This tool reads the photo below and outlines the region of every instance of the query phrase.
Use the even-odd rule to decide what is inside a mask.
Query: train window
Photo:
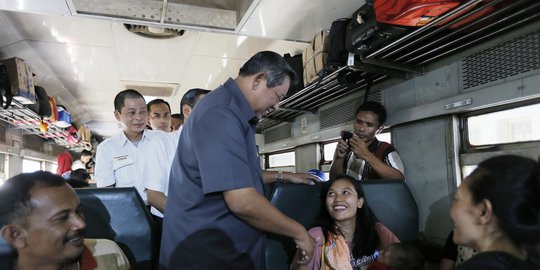
[[[391,132],[387,131],[383,131],[382,133],[376,135],[376,138],[380,141],[386,142],[391,144]]]
[[[55,173],[57,172],[58,164],[56,163],[50,163],[50,169],[48,171],[52,172],[50,173]]]
[[[290,166],[294,167],[295,165],[295,154],[294,150],[289,152],[285,152],[273,154],[269,154],[268,157],[268,164],[269,168],[282,167],[286,167]]]
[[[470,175],[477,167],[477,165],[467,165],[462,167],[462,174],[463,178],[464,178]],[[459,187],[459,184],[458,185]]]
[[[467,123],[468,141],[470,145],[475,146],[489,145],[540,140],[540,104],[536,104],[505,110],[468,117],[466,123]]]
[[[333,159],[334,153],[337,146],[337,142],[330,142],[332,143],[327,143],[323,144],[323,157],[324,163],[331,163]]]
[[[27,173],[37,171],[42,169],[41,166],[42,165],[40,161],[29,159],[23,158],[22,163],[22,171],[23,173]]]

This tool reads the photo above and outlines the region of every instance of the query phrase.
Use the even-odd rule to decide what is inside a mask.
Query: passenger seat
[[[273,183],[269,189],[268,198],[273,205],[283,213],[302,224],[307,229],[314,226],[321,206],[320,195],[322,184],[318,183],[312,186],[299,184],[293,184]],[[288,269],[293,256],[296,250],[295,243],[291,238],[275,234],[267,233],[266,250],[265,249],[266,261],[266,269]]]
[[[153,262],[157,261],[156,255],[152,252],[155,247],[151,218],[148,210],[142,199],[135,188],[131,187],[127,188],[95,188],[75,189],[83,206],[83,213],[87,222],[85,238],[107,239],[115,241],[121,247],[131,264],[131,269],[136,270],[147,270],[153,268]]]
[[[418,212],[418,207],[408,187],[404,181],[398,180],[373,180],[361,182],[365,194],[366,200],[370,207],[377,217],[379,221],[392,231],[397,236],[400,241],[415,245],[418,244],[418,233],[419,229]]]
[[[414,245],[418,244],[418,207],[408,187],[404,181],[392,180],[373,180],[361,182],[367,202],[379,220],[396,235],[401,242],[409,243]],[[276,183],[267,190],[267,197],[273,205],[285,214],[299,222],[307,229],[314,227],[321,207],[321,199],[320,194],[323,183],[318,183],[314,186]],[[266,253],[266,269],[288,269],[296,249],[293,240],[284,236],[267,233]]]
[[[13,269],[15,256],[15,250],[5,242],[5,241],[0,235],[0,269]]]

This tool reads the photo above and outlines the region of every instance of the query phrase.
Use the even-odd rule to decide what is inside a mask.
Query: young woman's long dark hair
[[[326,182],[321,192],[322,205],[319,217],[319,222],[326,238],[329,232],[336,234],[342,234],[335,225],[334,221],[328,212],[326,204],[326,199],[328,191],[334,182],[342,180],[349,181],[354,187],[359,197],[357,198],[364,197],[364,202],[363,207],[357,210],[355,230],[353,240],[353,247],[351,252],[354,258],[359,258],[365,255],[372,255],[381,243],[376,228],[376,223],[378,221],[365,200],[363,188],[360,183],[356,178],[346,175],[340,175],[334,179]]]

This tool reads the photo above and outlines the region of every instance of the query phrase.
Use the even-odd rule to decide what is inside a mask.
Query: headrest
[[[368,204],[379,220],[383,224],[393,232],[397,236],[400,241],[409,243],[416,244],[418,240],[418,232],[419,228],[418,223],[418,207],[408,187],[404,181],[398,180],[372,180],[370,181],[361,181],[362,186],[365,194],[366,200]]]
[[[320,192],[322,185],[320,182],[312,186],[299,184],[291,184],[275,183],[271,188],[269,199],[273,205],[283,213],[301,224],[307,229],[309,229],[314,226],[320,209]],[[295,244],[291,238],[273,234],[267,234],[266,249],[266,269],[287,269],[296,250]]]
[[[13,267],[15,260],[16,256],[15,255],[16,253],[14,249],[6,243],[4,239],[0,236],[0,269],[13,269]]]

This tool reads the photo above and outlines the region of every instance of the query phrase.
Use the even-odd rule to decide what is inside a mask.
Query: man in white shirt
[[[164,132],[157,131],[145,130],[148,115],[145,101],[143,96],[139,92],[129,89],[120,92],[115,98],[114,103],[115,110],[114,114],[116,118],[121,124],[123,129],[121,133],[102,142],[97,148],[95,172],[97,187],[135,187],[145,202],[147,201],[146,194],[144,191],[143,181],[148,177],[159,177],[160,160],[156,159],[146,158],[154,153],[159,156],[164,157],[168,156],[163,143]]]
[[[168,190],[169,174],[172,161],[176,152],[178,140],[182,127],[181,127],[176,131],[168,133],[169,138],[164,140],[165,147],[168,152],[168,162],[166,168],[162,163],[159,170],[160,176],[155,175],[146,177],[144,185],[148,200],[148,204],[152,206],[151,213],[156,216],[162,218],[166,202]],[[187,121],[188,117],[196,103],[201,100],[204,96],[210,92],[209,90],[195,88],[187,91],[182,98],[181,101],[180,107],[184,120]],[[163,105],[164,100],[156,102],[150,102],[147,107],[150,113],[150,118],[152,118],[152,114],[159,112],[160,116],[166,114],[165,108],[168,107],[170,116],[170,106],[163,106],[157,108],[156,103]],[[157,127],[159,122],[155,121],[149,121],[152,128]],[[163,156],[153,156],[148,159],[155,159],[159,158],[163,160]],[[156,108],[154,110],[151,106]]]

